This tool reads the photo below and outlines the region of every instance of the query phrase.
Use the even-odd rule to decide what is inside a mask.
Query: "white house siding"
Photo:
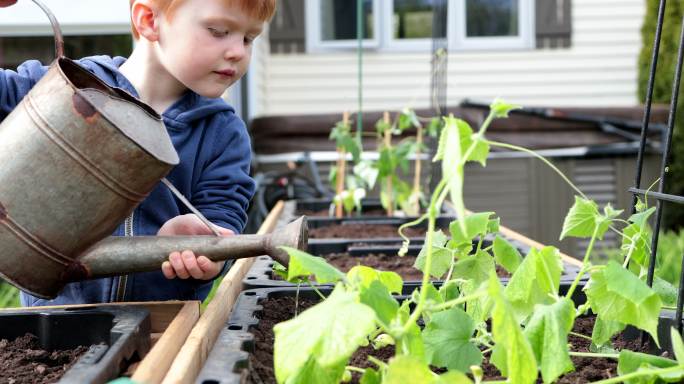
[[[450,52],[448,67],[448,103],[455,104],[465,97],[486,101],[498,96],[525,105],[582,106],[631,106],[637,104],[637,58],[641,45],[640,30],[645,12],[645,0],[572,0],[573,34],[571,48],[489,52]],[[269,58],[267,77],[263,115],[326,113],[357,110],[357,57],[354,50],[345,52],[294,54],[272,54]],[[397,109],[406,106],[417,108],[429,106],[430,75],[430,52],[421,53],[365,51],[364,55],[363,76],[363,110]]]

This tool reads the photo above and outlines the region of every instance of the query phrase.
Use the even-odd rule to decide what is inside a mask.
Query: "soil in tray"
[[[0,340],[0,383],[5,384],[44,383],[53,383],[59,380],[68,369],[77,361],[79,357],[87,351],[89,347],[81,346],[74,349],[64,350],[57,350],[50,352],[41,349],[36,336],[29,333],[12,341]]]
[[[327,210],[312,211],[314,210],[301,210],[297,212],[297,215],[304,215],[312,217],[335,217],[333,209],[333,216],[330,215],[330,211],[326,209]],[[373,217],[386,216],[386,211],[379,209],[373,209],[369,210],[363,210],[360,216],[371,216]],[[360,217],[355,213],[350,216],[345,215],[344,217]]]
[[[399,237],[398,231],[398,227],[394,225],[380,224],[339,224],[322,227],[309,229],[309,238],[349,238],[353,239],[362,238],[386,238]],[[423,238],[425,234],[425,230],[420,228],[407,228],[402,232],[409,237],[416,237]]]
[[[255,384],[276,382],[273,370],[273,344],[274,340],[273,327],[277,323],[291,319],[294,315],[295,297],[281,297],[265,299],[259,303],[264,309],[256,314],[260,320],[259,324],[250,330],[255,336],[255,353],[250,355],[251,370],[249,374],[247,382]],[[555,383],[566,384],[574,384],[592,382],[617,376],[617,361],[612,359],[571,357],[575,366],[575,370],[559,378]],[[395,354],[392,346],[377,350],[369,346],[360,349],[351,357],[350,364],[361,368],[372,367],[367,357],[371,355],[386,362]],[[649,350],[648,342],[641,346],[638,339],[634,340],[626,339],[619,335],[613,339],[614,347],[618,350],[627,348],[631,350],[645,352]],[[595,321],[593,317],[576,319],[573,331],[585,335],[590,335]],[[579,352],[589,352],[589,340],[571,335],[568,340],[571,345],[571,350]],[[485,361],[483,365],[486,380],[504,380],[494,366]],[[317,301],[299,299],[299,312],[316,304]],[[353,383],[357,383],[361,375],[353,374]],[[444,370],[435,369],[436,373]],[[542,382],[539,376],[538,383]]]

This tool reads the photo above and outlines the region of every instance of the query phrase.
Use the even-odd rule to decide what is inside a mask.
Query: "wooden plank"
[[[166,384],[173,383],[192,383],[198,375],[222,328],[228,319],[233,305],[242,288],[242,280],[253,263],[253,258],[237,260],[220,283],[215,295],[191,332],[172,364],[162,383]],[[260,228],[257,234],[265,234],[273,230],[285,204],[281,200],[271,211]]]
[[[174,358],[180,350],[198,319],[200,314],[199,302],[187,302],[180,310],[166,329],[166,330],[138,366],[131,378],[136,382],[149,384],[154,383],[160,383],[163,379],[165,374],[169,369]]]

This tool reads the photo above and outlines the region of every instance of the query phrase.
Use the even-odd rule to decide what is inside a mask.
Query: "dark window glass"
[[[348,40],[353,40],[357,38],[357,1],[345,0],[321,0],[321,37],[323,41]],[[373,16],[374,12],[372,0],[363,0],[363,14],[362,18],[363,26],[363,35],[364,39],[372,39],[374,36]]]
[[[55,58],[54,45],[54,40],[52,36],[29,36],[27,37],[0,37],[0,68],[14,69],[26,60],[35,59],[47,65]],[[65,56],[74,59],[95,55],[122,56],[126,57],[132,52],[132,37],[128,34],[122,35],[102,35],[80,36],[64,36],[64,48]]]
[[[393,38],[398,39],[433,38],[434,0],[394,0],[393,19],[392,18]],[[443,28],[436,31],[436,37],[446,37],[446,23],[442,23]]]
[[[466,37],[495,37],[518,36],[518,20],[519,14],[518,9],[519,5],[517,0],[467,0],[466,3],[467,28]]]

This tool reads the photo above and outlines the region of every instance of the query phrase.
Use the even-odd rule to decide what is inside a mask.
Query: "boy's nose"
[[[233,40],[226,48],[224,54],[224,58],[229,61],[238,61],[244,59],[247,53],[247,49],[245,46],[244,42],[241,38],[239,41]]]

